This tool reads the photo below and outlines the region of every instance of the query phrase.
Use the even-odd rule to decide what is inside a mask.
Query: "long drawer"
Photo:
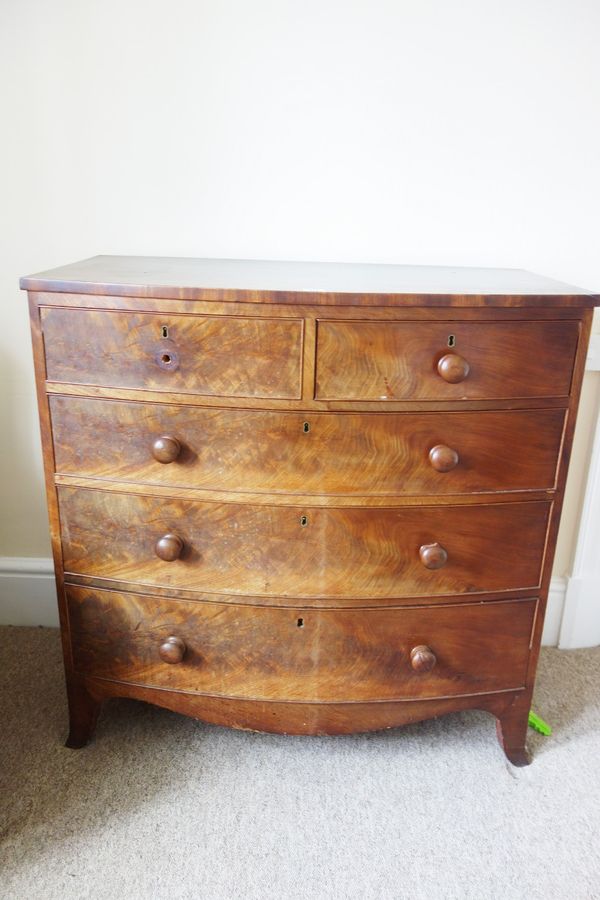
[[[517,689],[525,683],[536,600],[491,602],[487,604],[408,608],[341,610],[286,609],[174,600],[66,586],[75,670],[87,675],[161,688],[253,699],[332,702],[430,698]]]
[[[554,488],[565,414],[561,409],[451,413],[306,413],[208,408],[50,396],[57,472],[64,474],[163,485],[233,491],[348,495],[423,494],[438,495]]]
[[[393,322],[334,321],[323,320],[318,323],[316,376],[316,395],[318,399],[339,400],[433,400],[437,401],[559,397],[566,397],[569,393],[579,330],[579,323],[562,321],[470,322],[465,321],[420,323]]]
[[[268,596],[335,598],[383,598],[464,594],[537,588],[539,581],[551,502],[498,503],[487,505],[393,508],[313,508],[185,501],[62,486],[58,487],[65,572],[142,584],[208,592]]]
[[[297,319],[230,316],[200,316],[52,308],[44,308],[41,313],[45,345],[47,377],[51,381],[102,386],[230,397],[297,398],[301,395],[301,368],[303,322]]]

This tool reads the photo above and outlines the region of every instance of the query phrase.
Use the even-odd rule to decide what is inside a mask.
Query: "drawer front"
[[[66,586],[75,669],[87,675],[163,688],[251,699],[336,702],[428,698],[517,689],[525,683],[536,600],[506,601],[472,605],[374,610],[337,610],[289,609],[171,600]]]
[[[536,588],[539,583],[550,502],[536,502],[414,508],[307,508],[173,500],[60,486],[59,497],[65,572],[185,590],[265,596],[332,598],[386,598],[474,593]]]
[[[554,488],[565,414],[564,410],[502,411],[470,413],[296,413],[180,407],[165,404],[131,403],[82,398],[50,396],[57,472],[64,474],[154,484],[228,491],[283,492],[348,495],[449,494]]]
[[[316,398],[332,400],[437,400],[566,397],[569,393],[579,329],[577,322],[529,321],[481,323],[467,322],[433,322],[429,323],[320,321],[318,325]]]
[[[52,381],[113,387],[237,397],[298,398],[301,392],[302,321],[293,319],[248,318],[223,316],[192,316],[52,308],[44,308],[41,313],[45,343],[47,378]],[[168,336],[163,338],[164,327]]]

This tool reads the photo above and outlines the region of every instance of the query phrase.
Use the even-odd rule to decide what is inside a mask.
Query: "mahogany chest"
[[[29,295],[47,490],[70,713],[69,747],[81,747],[90,739],[102,701],[117,696],[137,698],[217,724],[291,734],[334,734],[392,727],[457,710],[480,708],[495,716],[503,748],[512,763],[527,763],[526,729],[593,307],[600,297],[520,271],[118,257],[97,257],[21,280]]]

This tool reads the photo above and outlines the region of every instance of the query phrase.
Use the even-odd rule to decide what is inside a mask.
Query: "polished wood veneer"
[[[580,310],[598,305],[598,297],[589,291],[519,269],[428,266],[384,265],[284,261],[120,256],[97,256],[22,278],[21,287],[31,292],[77,293],[105,297],[153,298],[173,300],[273,304],[308,302],[316,306],[403,307],[435,307],[568,309],[572,307]]]
[[[245,699],[335,703],[388,700],[434,699],[454,695],[523,689],[526,681],[530,640],[537,603],[535,599],[495,602],[483,605],[379,609],[327,610],[243,606],[164,599],[160,597],[94,590],[68,585],[66,589],[74,647],[74,666],[82,674],[148,686]],[[420,672],[413,651],[424,647],[434,656],[431,668]],[[160,650],[170,640],[165,650],[167,658],[161,657]]]
[[[155,485],[226,491],[328,495],[445,495],[554,489],[559,455],[566,413],[561,409],[451,413],[394,414],[366,413],[297,413],[255,410],[191,408],[168,404],[132,403],[59,396],[50,397],[57,473],[61,474]],[[166,437],[171,440],[171,454],[159,459],[153,445]],[[435,448],[445,447],[457,455],[442,467]],[[528,453],[515,454],[515,446],[528,447]]]
[[[482,506],[386,508],[319,508],[183,501],[60,486],[58,490],[65,572],[148,585],[246,595],[315,597],[330,601],[347,597],[360,597],[366,600],[451,594],[476,594],[504,590],[530,590],[539,587],[550,506],[547,502],[506,503]],[[443,546],[447,561],[438,569],[428,568],[419,550],[434,543]],[[176,536],[181,543],[179,553],[168,559],[157,554],[156,544],[166,535]]]
[[[282,398],[298,398],[301,391],[302,322],[298,320],[236,317],[154,315],[54,308],[41,311],[45,340],[47,378],[60,382],[237,397]]]
[[[100,257],[21,280],[29,296],[47,491],[70,711],[69,747],[88,742],[105,699],[129,696],[220,724],[294,734],[336,734],[391,727],[456,710],[484,709],[496,717],[501,744],[514,764],[527,763],[525,738],[553,557],[595,295],[519,271]]]
[[[316,396],[321,399],[344,400],[391,400],[404,399],[427,400],[530,398],[568,395],[579,330],[577,323],[527,321],[482,323],[456,321],[429,323],[319,321],[317,336],[317,378]]]

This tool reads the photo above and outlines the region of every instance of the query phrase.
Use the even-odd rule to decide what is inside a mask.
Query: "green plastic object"
[[[529,713],[528,722],[529,726],[541,734],[548,736],[552,734],[552,728],[532,710]]]

